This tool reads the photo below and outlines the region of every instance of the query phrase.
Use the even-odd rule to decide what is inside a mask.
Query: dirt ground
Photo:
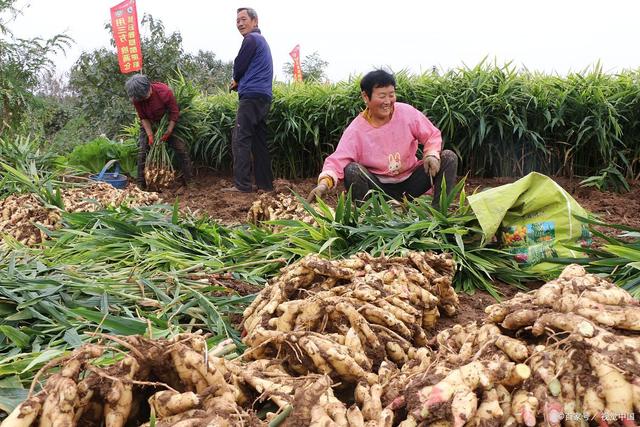
[[[497,302],[489,293],[482,291],[476,291],[473,295],[462,293],[458,294],[460,304],[460,308],[455,315],[450,317],[446,316],[440,317],[432,332],[437,332],[453,326],[456,324],[466,324],[474,321],[478,321],[485,317],[484,309],[488,306]],[[511,299],[518,291],[515,287],[502,283],[495,283],[494,286],[502,296],[503,300]],[[540,286],[540,282],[529,286],[532,290]]]
[[[256,198],[259,193],[228,193],[221,190],[232,185],[230,177],[211,173],[201,169],[189,188],[179,187],[166,190],[159,195],[167,202],[172,203],[178,198],[180,205],[194,211],[216,218],[229,225],[245,222],[248,209]],[[564,178],[559,178],[555,180],[574,197],[584,208],[597,215],[606,222],[628,225],[640,229],[640,183],[631,183],[632,191],[624,194],[598,191],[592,188],[583,188],[579,186],[579,180],[571,180]],[[274,182],[275,192],[287,192],[292,190],[304,196],[315,186],[315,179],[297,180],[289,180],[279,179]],[[468,195],[477,190],[494,187],[512,182],[517,178],[502,178],[486,179],[470,178],[467,183],[466,191]]]
[[[221,189],[231,186],[232,182],[229,177],[201,171],[189,188],[180,187],[164,191],[160,196],[167,202],[173,203],[177,197],[181,206],[195,212],[216,218],[229,225],[245,222],[248,209],[259,194],[255,193],[234,193],[222,192]],[[631,183],[632,191],[625,194],[598,191],[592,188],[581,188],[578,181],[560,178],[555,180],[564,188],[586,209],[599,217],[606,222],[627,225],[640,229],[640,182]],[[459,323],[466,323],[484,318],[484,308],[488,305],[495,303],[494,298],[486,292],[478,291],[474,295],[460,294],[460,310],[454,317],[442,317],[433,333]],[[278,179],[274,182],[275,192],[288,192],[292,190],[299,194],[306,196],[315,184],[315,179],[298,180],[294,181]],[[476,190],[497,186],[512,182],[516,179],[514,178],[478,179],[470,178],[466,188],[467,194],[471,194]],[[514,287],[497,282],[495,286],[505,299],[512,297],[517,291]],[[539,287],[540,283],[529,284],[531,289]],[[249,289],[243,289],[242,294],[246,294]]]

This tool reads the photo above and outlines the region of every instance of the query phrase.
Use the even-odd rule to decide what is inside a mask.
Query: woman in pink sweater
[[[456,185],[457,157],[453,151],[442,149],[441,133],[424,114],[408,104],[396,102],[394,76],[382,70],[376,70],[364,75],[360,84],[362,97],[367,108],[353,120],[344,132],[335,151],[325,161],[316,186],[309,195],[309,201],[322,196],[342,180],[346,190],[351,189],[354,200],[364,200],[369,190],[378,189],[397,199],[418,197],[434,186],[434,206],[439,200],[442,179],[446,180],[446,186],[449,191]],[[419,144],[423,146],[423,160],[418,160],[416,153]]]

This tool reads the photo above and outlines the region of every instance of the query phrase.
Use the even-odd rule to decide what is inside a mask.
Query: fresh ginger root
[[[512,413],[518,423],[523,424],[529,427],[532,427],[536,425],[536,416],[539,400],[526,390],[520,389],[515,392],[512,399]]]
[[[606,359],[598,353],[592,353],[589,358],[590,363],[599,379],[605,401],[605,409],[608,413],[623,416],[633,413],[633,389],[631,384],[627,381],[622,373],[607,363]]]
[[[104,408],[105,422],[105,427],[124,427],[131,411],[131,407],[133,398],[132,391],[133,385],[131,382],[139,369],[139,364],[135,358],[128,356],[120,362],[125,371],[121,380],[114,381],[107,395]]]
[[[488,362],[474,361],[450,372],[443,380],[432,386],[428,386],[418,390],[418,406],[408,408],[410,414],[419,421],[429,419],[435,409],[452,399],[452,410],[455,426],[462,425],[473,416],[477,409],[477,398],[474,391],[481,386],[485,389],[491,389],[495,384],[506,383],[513,385],[523,382],[530,375],[530,371],[526,365],[516,365],[511,362],[498,362],[494,361]]]
[[[39,414],[46,396],[43,391],[24,401],[14,409],[0,425],[2,427],[30,427]]]
[[[495,388],[483,392],[482,399],[475,414],[471,419],[469,423],[470,426],[481,427],[489,424],[500,425],[504,413],[501,407],[497,390]]]
[[[77,379],[83,362],[78,358],[74,358],[69,361],[58,374],[54,374],[49,378],[45,387],[47,396],[42,407],[42,412],[40,420],[40,427],[54,427],[60,425],[72,425],[75,416],[75,412],[78,402],[78,396]]]
[[[200,398],[195,393],[191,392],[179,393],[169,390],[165,390],[155,393],[149,400],[150,407],[153,407],[158,418],[164,418],[169,416],[178,414],[197,407],[201,404]]]

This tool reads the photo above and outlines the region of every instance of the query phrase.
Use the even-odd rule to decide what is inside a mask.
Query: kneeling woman
[[[442,149],[441,133],[422,112],[407,104],[396,102],[394,76],[382,70],[375,70],[364,76],[360,84],[362,97],[367,108],[353,120],[344,132],[334,153],[327,157],[316,186],[308,196],[310,201],[323,196],[340,181],[344,181],[345,190],[351,189],[354,200],[364,200],[368,191],[374,189],[382,190],[395,199],[419,197],[434,186],[434,205],[438,204],[442,180],[446,180],[446,188],[450,191],[455,185],[458,158],[453,151]],[[418,160],[416,153],[419,145],[423,145],[423,160]]]

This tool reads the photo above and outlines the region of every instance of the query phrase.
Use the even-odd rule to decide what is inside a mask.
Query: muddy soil
[[[232,225],[246,222],[247,211],[259,193],[233,193],[221,191],[233,184],[230,178],[205,171],[201,171],[188,188],[180,187],[166,190],[159,195],[167,202],[173,203],[177,198],[183,208],[218,219],[228,225]],[[631,183],[632,191],[625,194],[598,191],[592,188],[581,188],[578,181],[561,178],[555,180],[572,195],[585,209],[597,215],[605,222],[628,225],[640,229],[640,182]],[[481,320],[484,316],[484,308],[488,305],[495,303],[494,298],[486,292],[478,291],[474,295],[460,294],[460,311],[453,318],[442,317],[437,325],[436,331],[449,327],[457,323],[465,323],[476,320]],[[274,182],[275,192],[288,192],[293,191],[304,196],[315,186],[315,179],[297,180],[287,180],[279,179]],[[465,191],[470,194],[477,190],[493,187],[513,182],[516,178],[504,178],[486,179],[470,178]],[[517,291],[514,287],[496,282],[495,287],[505,299],[512,297]],[[539,287],[541,283],[530,284],[531,289]],[[615,230],[603,230],[608,233],[615,233]],[[243,288],[241,294],[246,294],[248,290]],[[330,202],[336,197],[332,196]]]
[[[160,195],[166,202],[173,203],[177,197],[181,206],[217,219],[228,225],[232,225],[245,222],[247,211],[259,193],[245,193],[225,192],[221,190],[231,186],[232,182],[229,176],[223,176],[201,169],[193,182],[188,188],[178,187],[163,191]],[[564,178],[559,178],[555,180],[572,195],[584,208],[597,215],[606,222],[627,225],[633,227],[640,228],[640,182],[631,183],[632,191],[624,194],[619,194],[611,192],[601,192],[591,188],[583,188],[579,186],[579,180],[572,180]],[[315,179],[295,180],[278,179],[274,182],[275,192],[288,192],[293,191],[305,197],[315,184]],[[487,179],[469,178],[466,188],[467,194],[471,194],[475,191],[514,182],[517,178],[499,178]]]

